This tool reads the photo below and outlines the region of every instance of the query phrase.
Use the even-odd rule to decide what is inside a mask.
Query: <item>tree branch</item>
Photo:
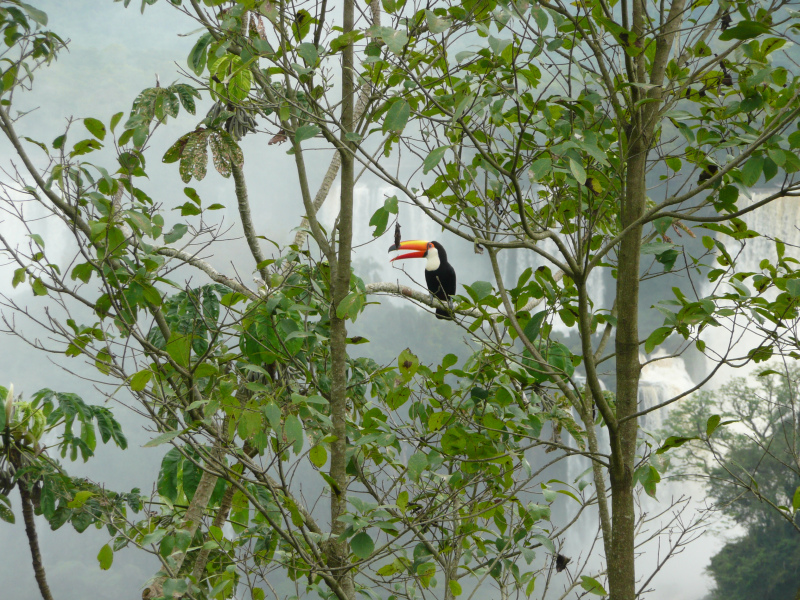
[[[235,192],[237,197],[239,213],[245,237],[261,277],[264,281],[268,281],[268,272],[265,266],[257,266],[263,263],[265,259],[260,247],[256,232],[252,221],[246,181],[241,167],[233,163],[231,169],[235,184]]]

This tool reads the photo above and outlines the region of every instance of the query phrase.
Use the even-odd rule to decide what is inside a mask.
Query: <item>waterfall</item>
[[[745,240],[737,241],[723,234],[717,234],[717,239],[724,243],[730,255],[736,258],[736,271],[741,272],[761,273],[760,262],[768,258],[774,265],[778,257],[773,238],[778,238],[786,244],[786,255],[800,259],[800,229],[797,224],[799,213],[797,199],[792,197],[784,197],[774,201],[767,206],[741,216],[748,228],[768,236],[773,239],[759,237]],[[707,371],[714,367],[716,355],[722,355],[729,349],[731,357],[746,356],[748,350],[758,345],[763,336],[751,331],[745,331],[741,325],[745,320],[740,318],[735,327],[708,327],[701,336],[707,347]],[[734,376],[744,376],[759,365],[750,362],[742,370],[727,366],[722,368],[710,386],[714,388]],[[712,284],[705,284],[703,291],[704,295],[721,294],[731,289],[728,283],[717,288]],[[744,208],[764,198],[776,190],[766,190],[754,194],[741,203]],[[744,282],[752,293],[757,293],[752,289],[751,279]],[[773,299],[776,294],[774,290],[764,296],[768,299]]]
[[[691,388],[695,385],[688,373],[683,358],[676,356],[670,356],[664,349],[659,349],[649,357],[649,362],[643,368],[641,372],[638,395],[639,403],[639,410],[645,410],[653,407]],[[640,426],[644,429],[651,432],[660,429],[669,410],[668,406],[642,416],[640,420]],[[641,355],[640,361],[644,364],[648,359]]]

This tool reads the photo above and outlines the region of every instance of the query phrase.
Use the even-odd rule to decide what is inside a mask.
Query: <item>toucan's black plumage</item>
[[[456,293],[456,274],[454,269],[451,264],[447,261],[447,255],[445,250],[440,243],[434,241],[432,243],[438,254],[438,267],[433,270],[428,270],[428,266],[431,265],[431,260],[426,264],[425,277],[428,290],[441,301],[450,304],[450,297]],[[436,315],[438,319],[452,319],[452,311],[440,308],[436,308]],[[426,257],[433,250],[429,249],[426,253]]]
[[[389,251],[412,249],[418,251],[399,256],[391,260],[407,258],[426,258],[425,277],[427,287],[431,294],[451,307],[450,310],[442,308],[436,308],[436,316],[440,319],[452,319],[452,305],[450,297],[456,293],[456,274],[454,269],[447,259],[447,254],[444,248],[440,243],[435,241],[431,242],[417,240],[402,242],[391,246]]]

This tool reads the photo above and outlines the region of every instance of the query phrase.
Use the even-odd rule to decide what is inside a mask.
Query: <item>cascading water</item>
[[[742,216],[748,228],[768,236],[773,239],[758,237],[741,241],[743,245],[722,234],[717,234],[718,239],[727,245],[728,251],[736,260],[736,271],[761,273],[760,263],[766,258],[774,264],[778,260],[774,239],[779,239],[785,243],[787,256],[800,258],[800,229],[798,225],[799,209],[797,199],[792,197],[785,197],[774,201],[762,209],[749,212]],[[730,357],[746,356],[748,349],[758,346],[761,336],[751,331],[745,332],[741,326],[744,320],[740,319],[735,328],[727,327],[707,328],[702,337],[708,348],[706,353],[708,360],[707,371],[715,365],[715,357],[724,355],[727,351]],[[745,375],[758,365],[749,362],[742,370],[724,366],[708,387],[715,388],[732,377]],[[766,190],[753,195],[744,202],[742,208],[757,202],[775,191]],[[716,289],[709,284],[704,288],[704,295],[721,294],[731,289],[728,283]],[[769,300],[775,296],[775,291],[766,296]],[[748,280],[748,287],[753,291]]]
[[[645,365],[641,371],[638,395],[640,411],[650,409],[691,388],[695,385],[688,373],[683,358],[669,355],[666,351],[660,349],[648,358],[641,356],[640,361]],[[644,429],[651,432],[660,429],[669,410],[668,406],[643,415],[640,419],[640,426]]]

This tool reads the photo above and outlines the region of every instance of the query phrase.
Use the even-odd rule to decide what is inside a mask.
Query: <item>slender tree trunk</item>
[[[328,564],[347,598],[353,600],[355,596],[354,582],[349,567],[349,552],[347,543],[334,541],[345,530],[345,524],[338,519],[347,509],[347,495],[348,477],[346,471],[347,434],[346,430],[347,408],[347,354],[346,341],[347,333],[345,321],[337,316],[336,312],[339,305],[349,292],[350,284],[354,174],[355,174],[351,143],[346,142],[345,134],[353,129],[355,92],[352,74],[354,61],[352,45],[347,45],[342,54],[342,125],[341,140],[347,147],[341,151],[341,183],[340,210],[338,222],[338,246],[336,250],[336,264],[332,272],[331,339],[331,415],[334,434],[336,438],[331,444],[330,476],[334,484],[331,494],[331,541],[328,547]],[[345,0],[343,24],[344,34],[352,31],[354,24],[354,0]]]
[[[201,476],[199,483],[185,514],[182,529],[188,533],[191,539],[193,538],[201,523],[204,512],[208,506],[216,484],[218,477],[208,471],[204,470]],[[159,577],[153,581],[149,587],[144,589],[142,593],[142,599],[154,598],[162,595],[162,590],[165,577]],[[173,556],[175,563],[174,572],[175,576],[180,571],[186,556],[185,552]],[[219,455],[221,461],[221,451]]]
[[[212,525],[221,529],[224,525],[228,517],[232,504],[233,497],[236,491],[235,487],[231,485],[225,491],[214,519]],[[194,564],[192,574],[199,583],[203,578],[210,553],[210,548],[202,548],[198,554]]]
[[[611,437],[612,454],[610,476],[612,495],[612,541],[608,561],[610,591],[612,600],[633,600],[635,596],[634,536],[635,520],[634,496],[632,483],[638,423],[636,419],[622,420],[638,411],[638,389],[641,366],[639,360],[638,307],[639,294],[640,257],[642,226],[635,226],[621,241],[618,262],[617,289],[618,325],[615,343],[616,347],[617,417],[619,424],[617,431]],[[642,215],[645,202],[645,168],[648,144],[638,121],[630,130],[626,187],[621,209],[621,225],[624,229]]]
[[[38,542],[38,538],[35,527],[33,503],[31,497],[22,479],[18,483],[22,504],[22,511],[25,528],[30,548],[35,577],[41,594],[44,600],[53,600],[48,584]]]

